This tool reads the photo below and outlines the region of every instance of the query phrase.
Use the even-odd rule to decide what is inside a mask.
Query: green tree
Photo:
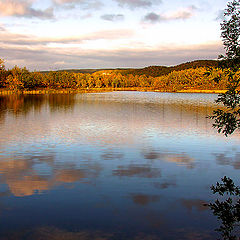
[[[225,56],[221,55],[220,67],[224,68],[224,70],[228,78],[227,92],[219,95],[216,102],[225,106],[225,110],[221,109],[216,110],[210,118],[214,119],[215,123],[214,122],[213,126],[218,129],[218,132],[223,133],[227,136],[233,133],[236,129],[240,129],[240,90],[239,92],[240,82],[239,68],[240,66],[240,0],[234,0],[228,3],[227,7],[224,13],[225,20],[221,24],[221,35],[224,47],[226,52]],[[217,83],[220,78],[216,78]]]

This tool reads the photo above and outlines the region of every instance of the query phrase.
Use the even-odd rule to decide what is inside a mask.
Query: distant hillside
[[[91,74],[99,71],[113,71],[117,70],[115,71],[122,70],[129,70],[126,68],[117,68],[115,69],[107,68],[105,69],[68,69],[58,70],[55,72],[64,72],[79,73],[85,73],[83,74],[87,73]],[[41,73],[45,74],[50,72],[52,71],[41,71]]]
[[[138,75],[144,75],[144,74],[148,76],[156,77],[169,74],[170,73],[174,71],[177,71],[184,70],[192,68],[194,69],[200,67],[217,67],[218,65],[218,61],[214,60],[195,60],[197,61],[188,62],[178,65],[169,67],[163,66],[151,66],[140,69],[133,69],[123,70],[122,69],[121,74],[125,75],[129,74]]]
[[[218,65],[218,61],[216,60],[195,60],[197,61],[188,62],[174,66],[169,67],[165,66],[150,66],[148,67],[135,69],[131,68],[127,68],[107,69],[74,69],[62,70],[58,70],[58,72],[62,72],[64,71],[68,72],[81,73],[89,73],[91,74],[100,71],[105,71],[109,70],[112,71],[116,71],[122,74],[122,75],[126,75],[131,74],[135,76],[136,75],[143,75],[155,77],[166,75],[174,71],[177,71],[184,70],[192,68],[194,69],[200,67],[217,67]],[[42,71],[42,73],[47,73],[50,71]]]

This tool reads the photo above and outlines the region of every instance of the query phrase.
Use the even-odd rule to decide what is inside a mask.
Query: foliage
[[[218,194],[223,197],[222,201],[217,199],[214,203],[207,204],[211,210],[212,210],[214,215],[221,221],[221,225],[216,231],[220,232],[220,233],[224,240],[237,240],[237,236],[235,234],[236,231],[239,226],[240,220],[240,188],[234,184],[233,180],[225,176],[221,179],[222,183],[217,182],[216,186],[212,186],[211,189],[213,193],[214,194]],[[225,196],[230,196],[226,198]]]
[[[0,60],[0,88],[4,86],[4,81],[6,78],[6,71],[4,62],[1,58]]]
[[[209,67],[217,67],[218,65],[218,61],[212,60],[195,60],[197,61],[188,62],[174,66],[167,67],[165,66],[151,66],[143,68],[138,69],[134,69],[120,70],[119,71],[122,75],[126,75],[131,74],[135,76],[136,75],[144,75],[148,76],[157,77],[167,75],[175,71],[180,71],[190,69]]]
[[[104,70],[92,73],[78,73],[63,71],[51,71],[47,73],[33,72],[28,71],[26,68],[20,68],[16,66],[14,68],[7,70],[3,66],[1,74],[1,88],[6,87],[4,88],[20,91],[27,89],[49,88],[54,89],[80,89],[103,88],[131,88],[133,87],[154,89],[164,91],[177,91],[190,89],[209,90],[221,90],[226,89],[227,83],[226,72],[219,68],[215,68],[212,74],[207,77],[205,76],[206,68],[202,67],[192,68],[179,71],[173,71],[169,74],[158,77],[153,77],[149,75],[143,75],[123,74],[117,70]],[[217,84],[214,80],[217,76],[221,76],[221,80]]]
[[[225,19],[221,24],[221,35],[226,53],[226,56],[220,56],[221,61],[219,67],[223,69],[227,78],[227,92],[219,95],[216,102],[223,105],[225,109],[217,109],[210,118],[215,120],[213,127],[217,128],[219,133],[223,133],[227,136],[233,133],[236,129],[240,129],[240,90],[239,92],[240,77],[239,71],[240,63],[240,0],[234,0],[228,3],[227,8],[224,13]],[[216,186],[212,186],[211,189],[215,195],[217,193],[224,198],[221,202],[218,198],[214,203],[207,204],[217,218],[221,221],[221,226],[215,231],[219,231],[224,240],[235,240],[239,239],[235,234],[237,230],[240,230],[240,187],[234,185],[234,181],[226,176],[222,178],[222,183],[217,182]],[[215,76],[215,80],[218,84],[221,76]]]
[[[226,56],[221,56],[225,59],[230,60],[239,59],[240,55],[240,48],[239,44],[240,38],[239,40],[240,32],[240,1],[238,0],[232,0],[234,1],[228,3],[227,8],[224,13],[225,20],[221,23],[221,35],[226,53]]]
[[[220,63],[220,67],[225,71],[228,79],[227,92],[224,94],[220,94],[216,102],[223,105],[227,109],[225,110],[219,109],[213,112],[213,116],[209,117],[215,120],[214,127],[218,129],[218,132],[223,133],[227,136],[233,133],[236,129],[240,129],[240,107],[239,102],[240,94],[239,90],[240,80],[239,68],[240,69],[240,0],[234,0],[228,3],[227,8],[225,11],[224,15],[226,19],[222,22],[221,27],[221,35],[226,53],[225,57],[224,55],[219,57],[223,60]],[[215,78],[215,81],[218,82],[220,78]]]
[[[197,60],[193,61],[184,63],[174,66],[168,66],[170,67],[164,66],[150,66],[142,68],[137,69],[129,68],[123,69],[125,68],[111,69],[76,69],[60,70],[56,72],[60,72],[77,73],[88,74],[92,74],[102,72],[113,72],[119,73],[122,75],[126,76],[130,74],[134,76],[147,75],[145,76],[157,77],[161,76],[166,75],[174,71],[178,71],[185,70],[193,68],[193,69],[197,68],[206,67],[217,67],[219,62],[220,61],[214,60]],[[47,74],[51,71],[43,71],[40,73]]]

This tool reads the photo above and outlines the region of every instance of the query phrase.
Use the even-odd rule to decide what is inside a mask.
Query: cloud
[[[221,21],[225,20],[224,12],[226,11],[222,10],[219,10],[217,14],[217,17],[214,19],[217,21]]]
[[[194,14],[194,13],[197,8],[193,5],[191,6],[187,7],[189,8],[181,9],[177,10],[177,11],[166,14],[157,14],[153,12],[146,14],[143,20],[146,22],[155,23],[161,22],[164,21],[179,20],[183,20],[191,18]]]
[[[150,13],[149,12],[146,16],[145,14],[144,21],[147,21],[153,23],[160,22],[162,18],[161,16],[153,12]]]
[[[81,5],[86,9],[97,9],[101,8],[104,4],[101,2],[97,0],[52,0],[55,5],[60,7],[69,8],[73,8],[77,5]]]
[[[122,7],[126,6],[132,8],[148,7],[152,7],[151,6],[156,3],[161,3],[161,1],[159,0],[115,0],[119,5],[120,6]]]
[[[62,4],[77,3],[82,3],[86,1],[84,0],[54,0],[52,1],[58,4]]]
[[[178,47],[154,49],[150,50],[141,48],[137,49],[105,50],[97,50],[70,48],[62,49],[64,48],[49,48],[45,46],[33,46],[30,48],[27,46],[16,45],[5,43],[0,45],[1,58],[5,59],[6,67],[12,67],[16,65],[23,67],[25,66],[33,71],[34,69],[41,70],[49,70],[58,69],[54,64],[55,62],[64,61],[65,65],[60,67],[65,68],[106,68],[129,67],[141,67],[157,65],[174,65],[193,60],[202,59],[216,59],[219,53],[224,52],[221,42],[206,44]]]
[[[53,10],[52,8],[48,8],[44,10],[39,10],[32,8],[32,2],[30,1],[25,1],[7,0],[2,0],[0,3],[0,15],[5,16],[10,16],[23,17],[30,18],[34,17],[42,19],[49,19],[53,18]]]
[[[53,44],[78,44],[82,43],[86,41],[90,41],[103,40],[101,39],[108,40],[119,39],[131,37],[133,35],[133,31],[128,29],[110,30],[99,31],[94,33],[88,34],[84,36],[76,36],[60,38],[38,38],[34,36],[21,34],[17,34],[9,32],[2,28],[3,33],[2,34],[0,38],[0,43],[6,44],[9,45],[13,45],[21,47],[22,46],[32,46]],[[1,27],[0,30],[1,32]]]
[[[124,15],[120,14],[104,14],[106,15],[102,15],[101,17],[103,20],[115,22],[115,21],[119,21],[124,20]]]
[[[5,32],[7,30],[2,26],[0,24],[0,30],[1,32]]]

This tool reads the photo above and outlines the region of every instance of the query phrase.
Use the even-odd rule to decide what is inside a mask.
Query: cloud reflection
[[[123,159],[124,155],[124,154],[121,153],[107,152],[103,154],[102,153],[101,158],[104,160],[112,160],[116,159],[118,160]]]
[[[56,163],[54,154],[50,154],[48,155],[27,157],[22,159],[15,159],[11,158],[0,161],[0,165],[1,183],[7,184],[10,191],[14,196],[22,197],[42,193],[64,183],[76,183],[74,182],[90,183],[98,177],[102,168],[97,164],[83,163],[81,170],[73,164],[68,164],[60,165]],[[38,165],[45,163],[50,170],[48,174],[39,172],[37,168]]]
[[[176,163],[178,165],[183,165],[190,169],[194,168],[195,166],[194,162],[194,158],[189,157],[186,153],[162,153],[154,151],[149,151],[151,152],[147,152],[143,153],[145,159],[150,160],[164,160],[164,161]]]
[[[227,153],[225,153],[215,154],[216,158],[216,160],[217,164],[222,165],[226,165],[234,167],[234,169],[240,169],[240,152],[236,152],[234,156],[228,156]]]
[[[156,202],[160,200],[160,196],[156,195],[139,194],[131,194],[131,197],[133,201],[135,204],[144,206],[149,204],[153,202]]]
[[[207,203],[206,202],[202,200],[198,199],[181,199],[181,204],[190,211],[191,211],[191,213],[194,208],[199,211],[205,211],[209,208],[208,207],[203,205]]]
[[[158,189],[166,189],[170,187],[175,187],[176,186],[176,182],[170,181],[165,181],[167,182],[157,183],[159,182],[153,183],[153,186]]]
[[[160,169],[154,168],[149,165],[139,165],[131,164],[127,166],[118,166],[118,169],[112,171],[114,176],[125,177],[132,177],[151,178],[156,178],[161,177],[161,173]]]

